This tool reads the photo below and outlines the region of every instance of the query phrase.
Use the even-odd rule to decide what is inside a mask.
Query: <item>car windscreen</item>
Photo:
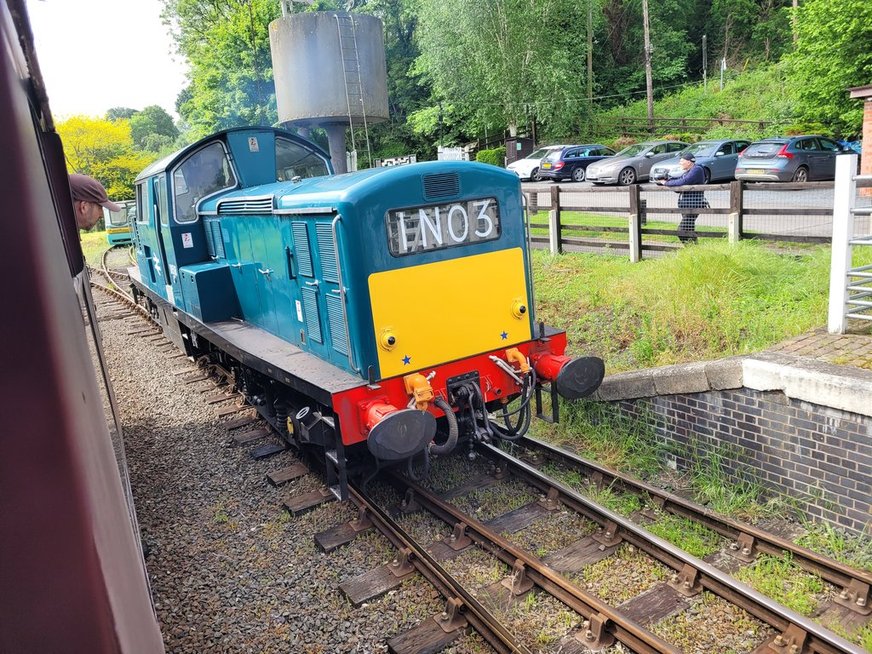
[[[638,155],[645,151],[649,146],[645,144],[637,144],[628,147],[618,152],[615,156],[618,157],[630,157]]]
[[[681,154],[690,153],[700,156],[713,156],[717,144],[709,143],[696,143],[698,144],[693,144],[681,151]]]
[[[744,157],[758,157],[763,158],[775,156],[785,143],[785,141],[766,141],[752,144],[742,152]]]

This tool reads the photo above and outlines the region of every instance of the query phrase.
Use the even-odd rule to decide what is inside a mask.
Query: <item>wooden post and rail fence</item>
[[[539,205],[539,196],[545,194],[544,190],[525,189],[532,243],[536,247],[548,247],[553,254],[563,253],[565,247],[627,250],[631,261],[638,262],[646,251],[667,251],[675,249],[680,245],[652,239],[657,236],[679,236],[678,228],[648,227],[651,215],[697,214],[701,216],[721,216],[719,229],[702,226],[695,230],[696,238],[726,238],[732,243],[745,239],[798,243],[831,243],[831,235],[799,233],[792,222],[808,217],[828,217],[831,221],[833,213],[832,205],[815,207],[785,206],[770,201],[771,206],[747,206],[746,195],[750,192],[772,192],[771,200],[783,193],[794,193],[798,191],[832,191],[833,182],[779,183],[751,183],[734,181],[729,183],[686,186],[680,187],[680,191],[728,191],[728,206],[693,209],[677,208],[677,187],[662,187],[651,184],[613,187],[579,187],[554,185],[550,187],[550,204]],[[784,229],[773,229],[772,224],[752,231],[746,228],[746,219],[753,216],[785,221]],[[643,193],[653,200],[660,193],[668,194],[670,206],[649,206]],[[611,217],[613,224],[584,224],[597,222],[590,215]],[[622,240],[590,236],[590,234],[626,234]],[[548,210],[548,223],[537,221],[539,212]],[[568,211],[581,214],[570,222],[563,218]],[[612,204],[596,200],[610,193]],[[615,204],[615,194],[624,195]],[[626,223],[620,225],[622,216],[626,216]],[[547,236],[541,234],[542,229],[548,229]]]

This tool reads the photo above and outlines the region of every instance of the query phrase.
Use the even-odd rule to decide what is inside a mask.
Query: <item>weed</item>
[[[827,555],[845,564],[872,572],[872,540],[867,536],[855,536],[847,534],[825,523],[809,523],[805,525],[807,532],[796,540],[797,544]]]
[[[757,590],[778,602],[806,616],[812,615],[817,608],[818,604],[815,594],[823,592],[823,583],[818,576],[805,572],[793,562],[792,557],[789,553],[779,557],[763,554],[752,565],[740,569],[735,575],[739,580],[749,584]]]
[[[664,514],[661,518],[645,528],[650,531],[698,558],[702,558],[719,550],[721,543],[721,539],[719,535],[701,524],[684,518],[669,514]]]

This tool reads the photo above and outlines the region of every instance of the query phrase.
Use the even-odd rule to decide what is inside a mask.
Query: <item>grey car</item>
[[[736,167],[735,174],[736,179],[751,181],[785,181],[804,182],[814,180],[830,180],[834,178],[836,156],[844,150],[839,144],[828,138],[817,135],[800,136],[766,139],[751,144],[742,154]]]
[[[712,181],[733,180],[739,153],[745,150],[751,143],[747,140],[710,140],[698,142],[687,147],[676,156],[661,162],[652,167],[650,178],[654,180],[680,177],[684,172],[680,165],[680,157],[685,153],[692,153],[695,158],[695,163],[703,168],[706,184]]]
[[[587,180],[595,184],[616,184],[627,185],[648,179],[652,166],[674,156],[689,145],[679,141],[649,141],[630,146],[620,151],[614,156],[590,165],[587,170]]]

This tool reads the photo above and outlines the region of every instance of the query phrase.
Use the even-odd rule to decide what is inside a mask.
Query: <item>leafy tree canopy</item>
[[[862,105],[849,97],[848,88],[866,85],[872,82],[872,3],[867,0],[841,0],[835,3],[828,0],[806,0],[800,7],[797,18],[797,48],[787,56],[794,91],[798,99],[798,108],[804,119],[840,126],[849,133],[857,133],[862,121]]]
[[[158,152],[160,148],[155,149],[153,145],[160,143],[171,145],[179,135],[179,130],[175,125],[171,116],[161,107],[157,105],[146,106],[142,111],[135,113],[130,119],[131,136],[134,144],[138,149]]]
[[[126,119],[130,119],[133,115],[137,113],[137,110],[129,107],[114,107],[107,110],[106,119],[112,121]]]
[[[151,153],[135,152],[129,121],[122,119],[113,121],[83,116],[74,116],[56,125],[63,144],[69,172],[89,175],[100,181],[105,187],[110,198],[117,200],[133,199],[133,183],[136,177],[154,158]]]

